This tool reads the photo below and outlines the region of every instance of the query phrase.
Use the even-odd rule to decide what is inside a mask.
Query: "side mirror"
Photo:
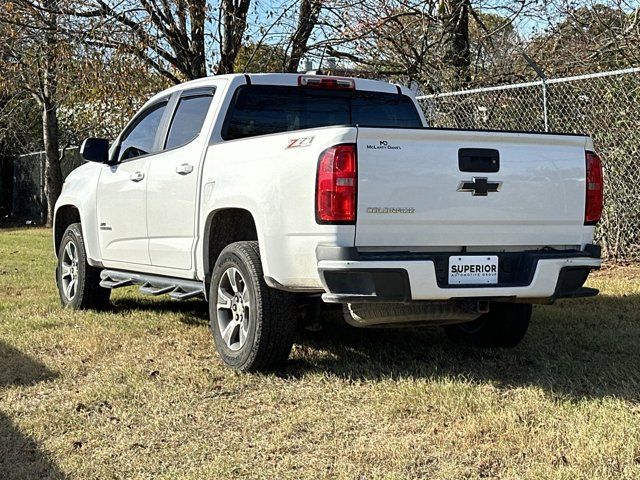
[[[87,161],[102,163],[109,163],[109,142],[107,139],[97,138],[88,138],[83,141],[79,151],[83,159]]]

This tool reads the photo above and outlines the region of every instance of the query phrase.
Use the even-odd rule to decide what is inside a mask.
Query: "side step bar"
[[[201,296],[204,296],[204,287],[202,282],[169,277],[157,276],[131,272],[112,270],[103,270],[100,275],[101,279],[100,286],[112,289],[133,285],[140,285],[139,291],[144,294],[155,296],[167,294],[174,300],[185,300]]]

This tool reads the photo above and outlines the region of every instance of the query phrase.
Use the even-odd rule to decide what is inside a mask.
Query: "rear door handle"
[[[176,167],[176,171],[178,174],[185,175],[190,173],[194,170],[192,165],[187,163],[184,163]]]
[[[144,173],[140,171],[136,171],[130,175],[130,180],[135,181],[133,182],[138,182],[144,179]]]

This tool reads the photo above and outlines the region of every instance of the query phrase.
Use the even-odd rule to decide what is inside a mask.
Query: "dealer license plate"
[[[449,256],[448,280],[449,284],[498,284],[498,256]]]

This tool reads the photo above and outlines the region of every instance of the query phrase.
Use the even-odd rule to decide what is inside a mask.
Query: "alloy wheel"
[[[78,288],[79,269],[78,262],[78,249],[76,245],[73,241],[69,241],[66,245],[62,256],[61,267],[61,279],[63,292],[68,301],[71,301],[76,295]]]
[[[230,267],[221,275],[217,290],[217,321],[219,330],[222,338],[228,348],[234,352],[242,348],[246,342],[249,331],[251,307],[249,289],[247,284],[241,272],[236,267]]]

